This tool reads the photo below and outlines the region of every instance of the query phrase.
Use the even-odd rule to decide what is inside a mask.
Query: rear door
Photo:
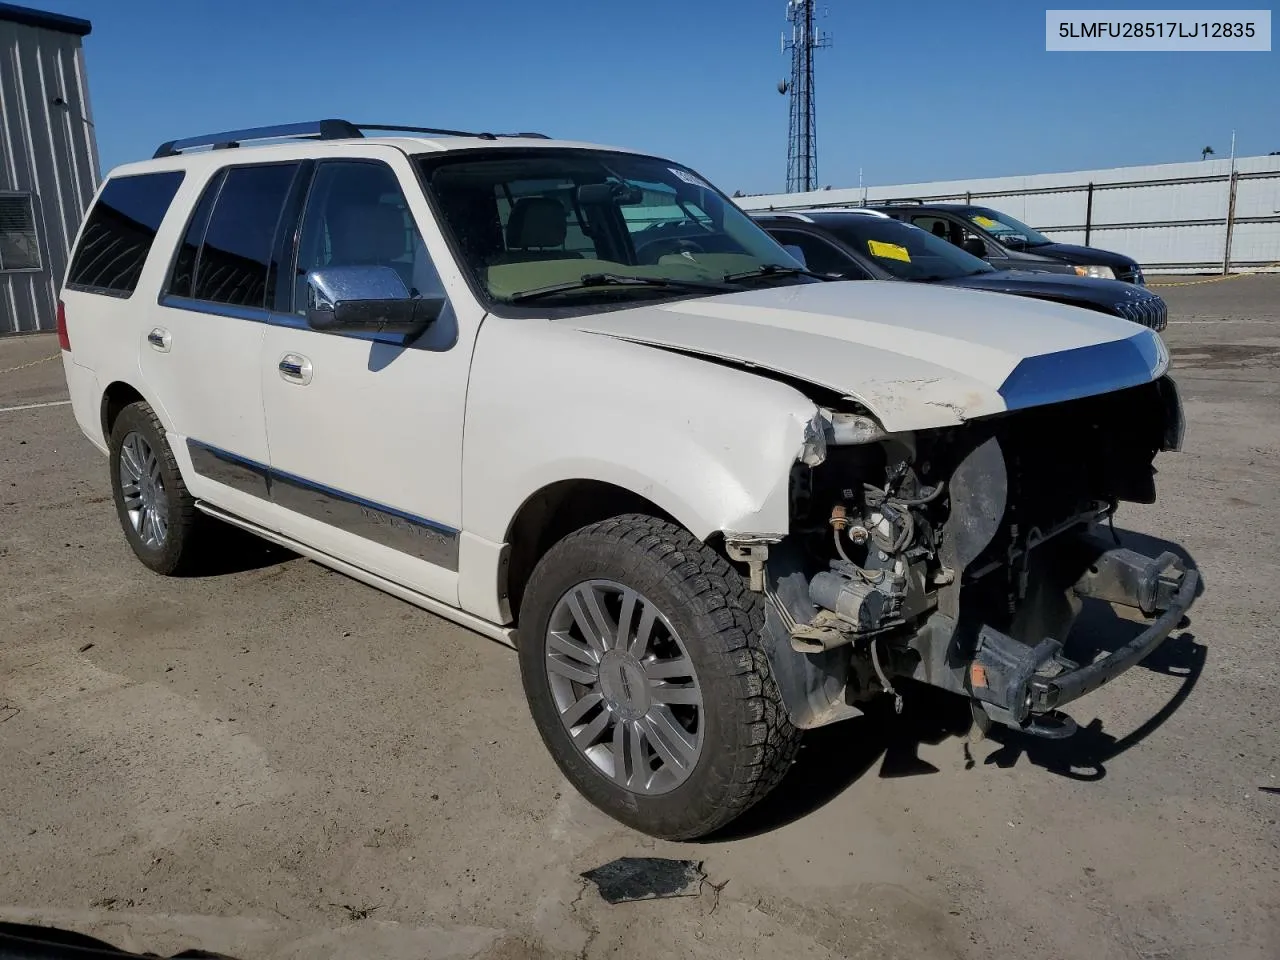
[[[140,349],[142,375],[163,404],[178,435],[169,438],[191,492],[237,514],[267,524],[271,518],[266,477],[269,460],[261,390],[260,360],[267,318],[266,299],[279,267],[271,258],[282,213],[302,165],[298,162],[234,166],[217,171],[207,182],[179,242],[159,301],[151,306]]]
[[[168,221],[179,215],[184,201],[174,202],[187,176],[183,170],[169,170],[113,177],[103,186],[82,226],[60,298],[65,306],[64,316],[71,350],[63,352],[63,363],[75,416],[83,432],[105,452],[101,404],[103,391],[115,380],[136,383],[139,345],[149,316],[148,295],[154,300],[155,283],[152,278],[167,264],[175,229]]]

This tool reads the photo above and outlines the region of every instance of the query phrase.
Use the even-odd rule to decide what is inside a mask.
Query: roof
[[[891,209],[895,210],[930,209],[957,211],[972,209],[983,209],[982,205],[969,203],[951,202],[935,202],[877,201],[867,205],[871,208],[879,210]]]
[[[328,140],[298,139],[231,149],[203,149],[126,163],[111,170],[109,176],[124,176],[163,170],[197,170],[214,169],[224,166],[327,157],[368,156],[371,148],[389,148],[412,157],[428,154],[459,153],[481,150],[536,150],[583,149],[619,153],[638,153],[626,148],[561,140],[506,137],[496,140],[485,140],[474,137],[430,137],[394,136]]]
[[[56,31],[82,37],[88,35],[92,28],[91,22],[85,19],[47,12],[0,2],[0,22],[9,22]]]
[[[872,207],[831,207],[829,208],[809,208],[802,210],[772,211],[749,211],[749,215],[757,219],[796,219],[812,223],[814,216],[828,217],[834,215],[839,216],[852,215],[888,219],[888,215]]]

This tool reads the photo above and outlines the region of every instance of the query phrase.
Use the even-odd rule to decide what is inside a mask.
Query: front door
[[[307,272],[335,266],[380,265],[396,269],[411,292],[430,297],[447,296],[400,182],[415,183],[406,160],[399,173],[388,163],[371,160],[328,160],[317,163],[296,236],[294,264],[266,330],[260,374],[270,452],[272,497],[288,534],[339,559],[448,603],[456,605],[461,516],[461,460],[465,399],[473,336],[459,336],[459,319],[450,305],[422,336],[407,344],[402,336],[323,333],[308,328],[305,318]],[[468,317],[462,329],[474,331],[479,317]]]

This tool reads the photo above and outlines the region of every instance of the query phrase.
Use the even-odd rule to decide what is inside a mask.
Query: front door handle
[[[160,327],[155,327],[147,335],[147,339],[150,345],[159,352],[166,353],[171,351],[172,335],[168,330]]]
[[[303,385],[310,383],[312,378],[313,370],[310,360],[298,354],[289,353],[281,357],[278,364],[278,369],[282,378],[288,382]]]

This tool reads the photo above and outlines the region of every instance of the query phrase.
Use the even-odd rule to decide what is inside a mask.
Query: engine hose
[[[876,636],[871,639],[870,646],[870,652],[874,670],[886,693],[893,695],[895,713],[901,714],[903,707],[903,698],[896,690],[888,678],[880,662],[878,654],[878,643],[880,638]]]
[[[833,528],[833,535],[836,550],[842,560],[852,566],[856,566],[849,558],[841,542],[840,531],[838,528]]]
[[[894,548],[892,552],[896,554],[902,551],[910,542],[914,534],[915,526],[915,522],[909,510],[903,512],[904,523],[902,532],[898,539],[894,544]]]
[[[889,502],[896,506],[910,507],[911,506],[921,506],[932,502],[938,498],[945,489],[946,484],[945,480],[940,482],[934,487],[933,491],[924,497],[915,499],[889,498]]]
[[[903,510],[900,515],[904,527],[896,539],[892,541],[884,539],[877,530],[872,532],[871,538],[876,547],[886,554],[894,555],[899,553],[909,545],[914,534],[915,528],[915,521],[909,511]]]

